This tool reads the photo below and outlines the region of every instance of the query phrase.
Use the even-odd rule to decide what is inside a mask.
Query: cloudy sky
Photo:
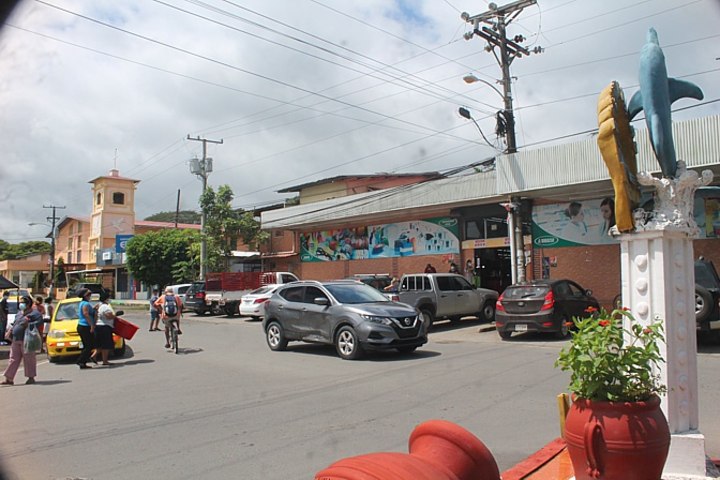
[[[122,175],[140,180],[136,197],[137,218],[175,209],[177,190],[181,190],[181,209],[197,209],[202,182],[189,172],[188,160],[202,155],[202,143],[187,140],[188,135],[223,141],[222,145],[208,144],[208,154],[215,160],[210,185],[230,184],[236,195],[235,207],[249,208],[276,203],[287,197],[276,190],[337,175],[445,171],[487,158],[505,147],[495,134],[494,113],[503,107],[500,95],[491,88],[501,75],[497,62],[481,38],[462,39],[469,26],[460,17],[461,12],[484,13],[489,7],[485,0],[79,0],[23,0],[0,32],[0,198],[4,213],[0,226],[0,238],[12,243],[43,238],[48,229],[26,224],[45,221],[50,212],[43,205],[65,205],[60,214],[88,216],[91,208],[90,180],[107,173],[115,164]],[[508,28],[508,36],[523,35],[526,48],[543,47],[544,53],[516,59],[511,67],[519,149],[529,149],[582,138],[596,127],[596,94],[613,79],[619,81],[628,97],[637,90],[638,56],[649,27],[656,28],[666,56],[669,75],[697,83],[705,92],[705,101],[682,100],[674,104],[676,120],[720,114],[720,0],[538,0],[537,5],[526,7]],[[456,113],[461,105],[469,109],[494,148],[487,146],[474,124]],[[474,74],[485,82],[464,83],[466,74]]]

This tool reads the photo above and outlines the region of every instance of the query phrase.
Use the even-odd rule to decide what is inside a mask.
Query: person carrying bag
[[[23,363],[24,373],[27,378],[26,384],[34,384],[37,370],[37,361],[36,354],[42,343],[38,328],[43,321],[42,315],[37,310],[33,309],[33,301],[31,297],[25,295],[21,300],[11,331],[12,341],[8,365],[3,374],[5,378],[0,384],[8,386],[14,384],[14,379],[21,362]]]

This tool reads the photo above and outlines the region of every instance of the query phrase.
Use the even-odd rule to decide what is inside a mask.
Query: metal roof
[[[596,134],[581,141],[499,156],[496,160],[496,169],[492,171],[442,179],[343,197],[270,211],[261,213],[262,229],[298,229],[303,227],[335,224],[339,222],[362,221],[362,217],[373,216],[374,220],[422,211],[423,215],[432,215],[432,211],[505,201],[511,196],[552,198],[556,197],[588,198],[611,195],[613,191],[608,172],[597,148]],[[673,130],[678,159],[683,159],[690,169],[711,168],[718,179],[720,175],[720,115],[673,123]],[[638,170],[656,173],[660,171],[649,141],[647,130],[637,130],[636,139],[638,150]]]

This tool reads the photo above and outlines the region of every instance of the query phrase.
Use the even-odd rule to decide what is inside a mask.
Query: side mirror
[[[124,315],[124,311],[123,310],[119,310],[115,312],[115,315],[118,316]]]
[[[591,289],[587,289],[589,290],[585,290],[587,291],[585,292],[587,296],[592,296],[593,294],[592,290]]]
[[[328,298],[324,297],[318,297],[314,299],[314,303],[318,305],[322,305],[326,306],[330,303]]]

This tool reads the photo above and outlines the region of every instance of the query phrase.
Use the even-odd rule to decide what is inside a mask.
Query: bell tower
[[[89,251],[92,261],[86,263],[96,263],[96,255],[98,250],[114,248],[116,235],[134,233],[135,212],[134,207],[134,194],[139,180],[119,176],[119,170],[113,168],[108,175],[98,177],[90,181],[92,185],[92,198],[91,231],[88,239],[89,243]]]

